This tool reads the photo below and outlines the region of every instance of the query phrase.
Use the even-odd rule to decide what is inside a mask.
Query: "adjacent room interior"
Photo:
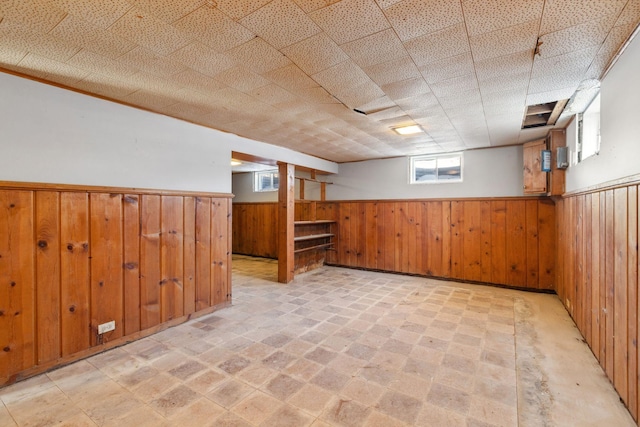
[[[0,426],[45,425],[396,426],[415,425],[637,425],[639,413],[638,226],[640,71],[640,4],[633,0],[590,1],[246,0],[108,1],[0,1]]]

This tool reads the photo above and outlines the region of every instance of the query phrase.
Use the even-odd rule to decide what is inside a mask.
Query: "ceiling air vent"
[[[567,99],[546,103],[528,106],[523,120],[522,129],[526,129],[531,128],[554,125],[567,104],[568,100]]]

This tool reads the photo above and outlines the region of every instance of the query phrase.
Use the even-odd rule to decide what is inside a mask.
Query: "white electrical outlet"
[[[115,321],[111,321],[98,325],[98,334],[102,334],[115,330]]]

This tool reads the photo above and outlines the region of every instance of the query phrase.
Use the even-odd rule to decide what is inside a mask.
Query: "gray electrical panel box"
[[[558,147],[556,152],[557,166],[558,169],[565,169],[569,166],[568,155],[568,147],[564,146],[566,147]]]

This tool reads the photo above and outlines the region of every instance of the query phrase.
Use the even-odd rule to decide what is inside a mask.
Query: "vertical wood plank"
[[[627,283],[628,275],[627,250],[628,246],[628,202],[627,187],[614,189],[614,288],[613,315],[614,353],[613,382],[623,401],[628,403],[628,362],[627,358],[628,352],[628,315],[627,311],[628,305],[627,299],[628,295]]]
[[[77,192],[62,192],[60,198],[60,227],[61,255],[61,315],[62,337],[62,356],[67,356],[90,347],[91,343],[90,322],[90,262],[89,197],[87,193]]]
[[[507,284],[520,287],[526,286],[526,237],[525,232],[526,210],[526,206],[525,202],[521,200],[507,202],[506,227],[506,234],[507,276]]]
[[[464,229],[465,225],[464,220],[464,202],[458,201],[452,201],[450,204],[450,216],[451,249],[450,253],[451,265],[451,277],[455,279],[464,279],[464,235]]]
[[[382,202],[376,202],[376,213],[377,217],[376,234],[377,243],[376,252],[376,268],[380,270],[385,270],[385,259],[386,235],[386,220],[385,215],[386,207],[386,203]]]
[[[443,202],[426,202],[427,218],[428,227],[427,236],[428,242],[426,261],[426,274],[430,276],[440,277],[444,276],[442,267],[443,263],[442,255],[443,251],[443,225],[445,222],[443,219]]]
[[[614,380],[614,366],[615,362],[614,355],[614,324],[615,280],[615,240],[614,217],[614,197],[613,190],[607,190],[605,193],[605,203],[606,207],[605,220],[605,246],[606,250],[605,269],[605,287],[606,339],[605,350],[606,354],[605,359],[605,371],[610,379]]]
[[[339,204],[340,220],[340,244],[338,250],[338,264],[349,266],[352,249],[351,221],[352,223],[351,203],[344,202]]]
[[[583,196],[581,195],[572,198],[576,220],[574,221],[575,227],[573,237],[574,247],[572,251],[573,263],[574,267],[573,272],[574,276],[570,283],[572,284],[573,300],[573,309],[574,313],[573,318],[579,330],[583,331],[583,318],[582,313],[584,305],[582,292],[583,276],[583,261],[582,257],[583,249],[583,242],[582,242],[584,223],[583,218]]]
[[[507,268],[506,239],[506,202],[502,200],[491,201],[491,268],[492,282],[496,284],[507,284],[507,278],[506,274]]]
[[[125,194],[123,200],[123,207],[124,223],[123,227],[124,233],[124,321],[125,335],[131,334],[140,331],[140,314],[141,310],[140,293],[140,217],[139,200],[140,196],[135,194]]]
[[[123,282],[122,275],[123,253],[122,208],[122,196],[118,194],[92,193],[90,197],[90,207],[91,277],[91,317],[92,345],[98,345],[123,336]],[[115,330],[101,335],[98,334],[98,325],[111,321],[115,321]]]
[[[542,200],[538,202],[538,239],[539,269],[538,273],[539,277],[539,289],[554,290],[555,269],[556,247],[556,212],[554,203],[550,200]]]
[[[481,202],[477,201],[468,201],[464,202],[463,217],[463,227],[461,230],[463,237],[463,260],[462,264],[463,268],[463,280],[478,281],[482,280],[482,239],[481,218],[482,220]]]
[[[377,237],[378,223],[377,202],[368,202],[365,206],[365,218],[364,218],[366,242],[365,246],[366,250],[365,255],[365,267],[371,269],[378,269],[378,256],[379,250]]]
[[[427,217],[426,210],[426,206],[425,202],[421,201],[419,202],[415,202],[415,256],[415,267],[413,272],[424,276],[425,272],[426,254],[428,247],[431,243],[427,237],[427,230],[426,221]]]
[[[146,329],[159,324],[161,320],[160,305],[161,260],[160,253],[161,213],[161,200],[160,196],[152,195],[143,195],[141,206],[141,238],[140,242],[141,248],[140,276],[141,296],[141,329]]]
[[[196,291],[196,301],[195,310],[199,311],[210,306],[211,294],[211,259],[211,202],[210,198],[198,197],[195,202],[196,216],[195,228],[196,250],[196,279],[195,283]]]
[[[295,167],[291,164],[281,163],[279,166],[279,174],[280,180],[278,194],[278,216],[279,220],[278,243],[278,281],[282,283],[288,283],[292,281],[294,277],[294,222],[295,194],[294,171]]]
[[[628,354],[627,360],[628,368],[628,408],[634,419],[638,420],[638,353],[637,349],[638,333],[638,187],[634,185],[628,188],[628,218],[627,222],[628,226],[627,259],[627,285],[628,293],[627,297],[628,317],[628,344],[627,342]]]
[[[451,241],[452,237],[451,218],[451,210],[452,212],[451,202],[446,201],[442,203],[442,219],[443,223],[442,228],[442,277],[452,277],[451,273],[452,269],[452,256]]]
[[[212,284],[211,293],[211,305],[213,306],[227,301],[230,296],[229,293],[230,285],[228,282],[228,276],[229,264],[226,234],[229,220],[228,215],[230,213],[227,204],[227,199],[220,199],[216,198],[212,199],[211,218],[211,269],[211,279]],[[293,237],[290,242],[293,243]]]
[[[407,253],[406,251],[407,264],[406,262],[407,268],[406,272],[413,274],[417,273],[416,265],[417,263],[417,246],[416,242],[417,236],[417,204],[415,201],[411,201],[406,204],[407,213],[405,227],[406,225],[406,230],[405,234]]]
[[[599,226],[600,256],[599,264],[600,266],[599,270],[600,276],[599,280],[600,286],[600,301],[599,305],[600,317],[600,355],[599,360],[603,369],[606,369],[607,345],[608,347],[607,336],[607,324],[608,320],[607,307],[607,221],[607,201],[606,192],[599,192],[599,199],[600,204],[599,209],[599,216],[600,222]]]
[[[584,218],[583,237],[584,246],[583,255],[584,277],[584,295],[585,301],[583,310],[584,322],[584,328],[583,335],[588,344],[592,348],[593,341],[592,323],[593,312],[592,308],[593,286],[591,265],[592,253],[592,231],[591,226],[592,222],[591,199],[591,194],[586,194],[584,198]]]
[[[33,245],[34,239],[34,194],[29,191],[0,191],[0,310],[3,314],[0,318],[0,377],[5,377],[34,365],[36,360],[35,333],[35,289],[34,282],[35,254]]]
[[[539,241],[538,218],[538,200],[527,200],[525,210],[526,256],[526,287],[532,289],[539,289],[539,256],[538,247]]]
[[[600,223],[599,212],[599,193],[590,194],[590,205],[588,205],[590,212],[590,241],[591,255],[588,259],[589,265],[591,285],[591,305],[589,308],[591,311],[591,347],[596,358],[599,358],[600,352],[600,275],[599,271],[600,265],[600,242],[599,238],[600,234],[599,227]]]
[[[61,339],[60,306],[61,299],[60,278],[59,193],[55,191],[35,191],[35,200],[36,246],[36,319],[37,353],[37,363],[40,364],[54,360],[61,356]]]
[[[395,247],[397,238],[395,232],[395,202],[384,202],[385,207],[384,214],[384,219],[383,223],[385,227],[384,248],[384,254],[385,260],[384,265],[384,269],[388,271],[394,271],[396,259],[395,256]]]
[[[491,276],[492,254],[491,248],[492,244],[491,239],[491,202],[487,200],[481,202],[480,234],[481,234],[481,280],[487,283],[491,283]]]
[[[185,315],[195,312],[196,292],[195,279],[196,281],[196,261],[195,222],[196,218],[195,207],[195,197],[184,197],[183,205],[184,209],[183,218],[183,231],[184,235],[183,244],[184,249],[183,252],[184,257],[183,268],[183,302],[184,306],[183,311]]]
[[[394,244],[393,250],[394,256],[394,263],[392,271],[401,272],[406,271],[407,255],[406,241],[404,233],[407,231],[403,229],[406,219],[406,203],[400,202],[394,202],[394,213],[393,222]]]

